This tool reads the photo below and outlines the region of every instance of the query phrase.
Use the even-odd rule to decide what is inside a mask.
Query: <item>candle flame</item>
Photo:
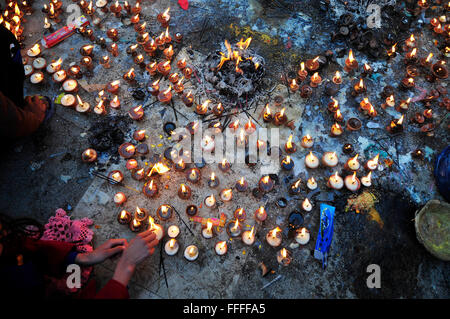
[[[242,185],[244,185],[244,177],[241,177],[240,181],[238,182]]]
[[[349,51],[348,61],[351,63],[353,63],[354,59],[355,61],[352,50],[351,48]]]
[[[175,239],[171,238],[173,239],[169,240],[169,247],[172,248],[175,246]]]
[[[356,182],[356,172],[354,172],[352,176],[352,183],[355,184]]]
[[[170,18],[169,11],[170,13],[170,7],[168,7],[164,12],[162,15],[162,17],[166,20]]]
[[[127,212],[124,210],[122,210],[121,213],[120,217],[121,219],[125,219],[126,215]]]
[[[254,225],[251,229],[251,231],[250,231],[248,239],[252,239],[254,236]]]
[[[302,72],[305,71],[305,63],[303,62],[301,62],[300,67],[300,69]]]
[[[269,183],[270,178],[268,174],[266,177],[265,175],[262,179],[262,182],[265,184]]]
[[[404,115],[402,115],[397,121],[397,125],[401,125],[403,123]]]

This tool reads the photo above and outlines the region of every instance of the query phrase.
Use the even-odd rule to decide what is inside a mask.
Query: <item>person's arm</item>
[[[45,104],[37,98],[28,97],[26,100],[25,107],[21,108],[17,107],[13,102],[0,91],[0,136],[5,137],[16,138],[26,136],[36,131],[45,118]]]

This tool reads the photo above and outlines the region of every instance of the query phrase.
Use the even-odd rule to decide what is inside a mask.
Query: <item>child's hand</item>
[[[100,263],[112,256],[125,250],[128,244],[126,239],[110,239],[104,243],[91,252],[82,254],[78,254],[75,260],[76,263],[82,265],[92,265]]]

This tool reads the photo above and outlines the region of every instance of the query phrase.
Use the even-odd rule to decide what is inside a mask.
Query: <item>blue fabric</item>
[[[450,144],[438,155],[435,162],[434,175],[438,190],[445,199],[450,203]]]
[[[72,251],[67,255],[66,260],[66,265],[75,264],[75,260],[78,254],[78,252],[74,251]]]

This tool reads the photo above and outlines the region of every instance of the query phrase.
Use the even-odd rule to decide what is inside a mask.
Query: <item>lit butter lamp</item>
[[[41,49],[39,43],[34,44],[28,51],[27,49],[27,55],[30,57],[36,57],[40,55],[41,53]]]
[[[356,177],[356,172],[355,172],[351,175],[345,176],[344,183],[347,189],[354,192],[359,190],[361,185],[361,184],[360,180]]]
[[[120,224],[129,224],[131,220],[131,215],[128,211],[124,210],[120,210],[122,211],[118,214],[117,219]]]
[[[179,250],[179,246],[178,241],[174,238],[172,238],[168,241],[167,241],[164,247],[165,253],[170,256],[172,256],[176,254]]]
[[[264,207],[265,206],[261,206],[255,211],[254,216],[254,217],[256,221],[261,223],[267,219],[267,213]]]
[[[194,245],[191,245],[187,246],[184,252],[184,257],[189,261],[194,261],[198,258],[199,252],[198,248]]]
[[[114,80],[116,81],[109,82],[106,88],[107,91],[112,94],[117,94],[118,91],[120,86],[120,80]]]
[[[74,107],[77,102],[77,101],[74,95],[70,94],[65,94],[61,99],[61,103],[63,106],[70,107]]]
[[[138,106],[133,108],[130,110],[129,110],[128,114],[133,120],[137,121],[142,119],[144,115],[144,110],[142,105],[138,105]]]
[[[307,198],[306,197],[302,203],[302,209],[307,212],[310,212],[312,210],[313,206],[309,199]]]
[[[131,176],[132,174],[132,178],[138,181],[144,179],[145,175],[145,169],[143,168],[137,168],[133,170]]]
[[[230,188],[226,188],[221,191],[219,195],[221,200],[224,202],[228,202],[232,200],[233,194],[232,189]]]
[[[233,217],[241,222],[243,222],[246,218],[246,213],[245,209],[241,208],[239,208],[235,210],[233,215],[235,216]]]
[[[294,162],[288,154],[286,157],[282,159],[281,164],[280,164],[282,169],[288,171],[292,170],[294,166],[295,163]]]
[[[127,82],[130,83],[134,83],[135,79],[135,75],[134,68],[130,68],[130,70],[123,75],[123,79]]]
[[[77,112],[84,113],[88,112],[90,109],[90,104],[87,102],[85,102],[81,99],[79,95],[76,95],[78,102],[75,108]]]
[[[231,167],[231,164],[227,159],[223,159],[218,165],[218,167],[221,171],[225,173],[229,171]]]
[[[178,191],[178,195],[180,199],[186,200],[190,198],[191,196],[191,191],[190,187],[184,184],[180,184]]]
[[[126,163],[126,168],[129,170],[133,170],[137,168],[138,166],[138,162],[134,159],[128,159]]]
[[[258,185],[259,189],[263,192],[268,192],[272,191],[274,187],[274,183],[272,179],[271,179],[269,175],[268,175],[261,177],[261,178],[258,183]]]
[[[356,59],[355,59],[353,55],[353,52],[350,48],[348,57],[345,61],[345,65],[344,69],[346,72],[350,72],[358,68],[358,63]]]
[[[393,133],[399,133],[403,131],[403,123],[404,115],[402,115],[399,119],[395,119],[391,121],[390,125],[389,125],[385,128],[389,131],[388,132],[395,134]]]
[[[274,119],[273,123],[277,126],[279,126],[286,123],[288,119],[285,113],[285,108],[284,108],[279,112],[275,113],[274,118]]]
[[[301,140],[301,146],[304,148],[311,148],[314,144],[314,139],[308,134],[304,136],[303,136]]]
[[[277,256],[277,262],[283,266],[287,266],[291,263],[292,259],[291,254],[286,248],[282,248],[282,249],[278,251]]]
[[[171,238],[175,238],[179,235],[180,231],[180,228],[176,225],[173,225],[169,226],[169,227],[167,231],[167,235]]]
[[[330,132],[330,136],[335,137],[342,135],[344,130],[342,126],[340,124],[336,123],[334,123],[331,128]]]
[[[86,163],[94,162],[97,158],[97,152],[93,149],[89,148],[84,151],[83,152],[81,157],[83,162],[88,162]]]
[[[120,205],[124,203],[127,199],[125,194],[123,192],[119,192],[114,195],[114,202],[116,205]]]
[[[313,190],[317,189],[318,185],[315,179],[313,178],[315,177],[312,177],[307,180],[307,188],[311,190]]]
[[[34,71],[34,69],[32,65],[26,64],[28,65],[24,65],[24,71],[25,77],[29,77]]]
[[[208,135],[206,135],[201,141],[201,147],[204,152],[208,152],[209,153],[214,151],[215,147],[215,143],[213,138]]]
[[[213,223],[209,220],[208,220],[205,227],[202,230],[202,235],[205,239],[209,239],[213,237],[214,236],[213,231],[213,227],[212,229]]]
[[[60,70],[61,68],[62,60],[60,57],[58,60],[47,65],[46,69],[47,73],[52,74]]]
[[[254,244],[255,240],[255,231],[254,226],[253,226],[250,231],[245,231],[242,233],[242,237],[241,237],[244,244],[249,245],[249,246]]]
[[[256,125],[252,122],[250,118],[249,119],[247,123],[246,123],[244,127],[245,131],[247,134],[251,134],[255,132],[256,130]]]
[[[226,227],[227,234],[231,237],[237,237],[241,235],[242,229],[241,224],[240,226],[239,220],[235,219],[237,220],[231,221],[229,222]]]
[[[367,175],[362,177],[361,180],[361,184],[366,187],[370,187],[372,184],[371,179],[372,171],[370,171]]]
[[[372,171],[377,169],[378,168],[379,160],[379,154],[378,154],[373,158],[371,159],[366,162],[365,167],[366,169]]]
[[[275,247],[277,247],[281,245],[282,239],[281,229],[277,226],[277,227],[269,231],[266,235],[266,240],[270,246]]]
[[[161,225],[154,223],[154,221],[153,217],[149,216],[148,219],[148,223],[149,225],[148,230],[152,231],[156,236],[157,241],[161,240],[164,234],[164,231]]]
[[[248,188],[248,182],[243,178],[245,177],[241,177],[241,178],[237,183],[236,181],[235,188],[240,192],[245,192]]]
[[[227,245],[226,241],[220,241],[216,243],[215,247],[215,251],[217,255],[222,256],[226,254],[227,252]]]
[[[126,159],[131,158],[135,153],[135,147],[133,144],[129,143],[124,143],[120,145],[118,151],[120,156]]]
[[[305,245],[309,242],[310,238],[310,234],[309,230],[304,227],[298,230],[295,238],[296,242],[300,244],[301,245]]]
[[[301,183],[301,179],[298,179],[296,182],[292,183],[289,189],[289,194],[293,195],[297,195],[300,194],[301,189],[300,185]]]
[[[295,153],[297,149],[295,143],[292,142],[293,138],[293,135],[291,134],[288,139],[285,145],[285,149],[286,153],[290,154]]]
[[[355,155],[355,156],[347,160],[346,164],[344,165],[344,169],[348,170],[355,171],[359,170],[360,166],[360,164],[358,160],[358,154]]]
[[[151,198],[155,197],[158,193],[158,188],[156,183],[152,178],[149,182],[145,183],[142,189],[143,194],[147,197],[150,198]]]
[[[216,200],[213,194],[209,195],[211,196],[207,196],[204,200],[204,203],[206,207],[210,209],[214,209],[216,206]]]
[[[191,168],[186,172],[186,176],[187,180],[195,184],[199,182],[201,178],[201,173],[199,169],[197,168]]]
[[[53,74],[52,78],[55,83],[60,83],[66,80],[67,76],[67,74],[65,70],[60,70],[54,73]],[[71,88],[73,88],[73,86],[69,86],[68,88],[69,90],[72,89],[71,93],[72,92],[75,91]],[[75,81],[77,80],[72,80]],[[70,81],[69,84],[71,83]],[[67,88],[67,83],[66,86]]]
[[[216,187],[220,184],[220,180],[219,179],[215,174],[215,172],[212,172],[209,179],[208,180],[208,185],[210,188],[214,188]]]
[[[135,218],[133,218],[130,222],[129,226],[131,231],[134,232],[139,232],[141,229],[143,225],[141,221],[139,221]]]
[[[30,82],[33,84],[40,84],[44,82],[44,76],[43,72],[39,71],[34,73],[30,76]]]
[[[308,71],[305,70],[305,63],[303,62],[300,63],[300,68],[297,73],[299,81],[303,82],[307,77],[308,75]]]
[[[338,157],[336,154],[336,152],[325,152],[323,155],[322,160],[322,164],[327,167],[333,167],[337,166],[338,162]]]
[[[269,107],[269,103],[268,105],[267,103],[264,109],[263,116],[263,121],[266,123],[268,123],[272,122],[273,118],[273,113],[272,115],[271,111]]]
[[[117,170],[113,170],[108,174],[108,178],[114,181],[119,183],[122,182],[123,178],[123,173],[121,171]],[[114,184],[114,183],[110,181],[110,184]]]
[[[333,189],[339,190],[343,188],[344,184],[344,182],[341,176],[339,176],[337,171],[328,179],[327,186]]]
[[[311,151],[309,154],[305,156],[305,165],[308,169],[309,168],[313,169],[318,167],[320,162],[319,161],[318,157],[316,157]]]

